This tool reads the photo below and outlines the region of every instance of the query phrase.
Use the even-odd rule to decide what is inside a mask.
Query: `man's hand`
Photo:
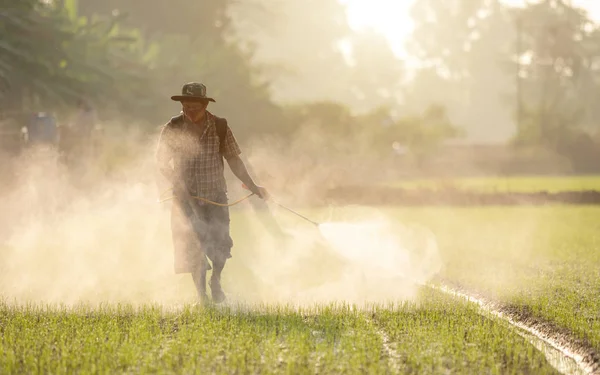
[[[260,186],[256,186],[256,190],[254,193],[262,199],[267,200],[271,197],[270,196],[268,192],[264,187]]]
[[[228,159],[227,160],[230,167],[235,176],[242,182],[244,187],[261,198],[266,200],[270,197],[266,189],[263,187],[256,185],[253,180],[248,173],[248,172],[244,163],[240,157],[236,156]]]
[[[264,187],[256,185],[253,186],[253,188],[248,187],[244,182],[241,186],[245,189],[249,190],[256,195],[262,199],[268,200],[270,196],[268,192]]]

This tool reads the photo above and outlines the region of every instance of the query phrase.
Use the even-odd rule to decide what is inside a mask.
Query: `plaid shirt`
[[[219,151],[219,140],[215,123],[215,116],[207,111],[204,122],[205,127],[202,134],[198,133],[199,126],[189,122],[186,117],[179,125],[170,121],[162,128],[157,151],[157,159],[159,166],[167,165],[172,159],[175,178],[183,181],[190,194],[208,199],[214,200],[227,191],[226,181],[224,175],[224,166],[222,157]],[[223,155],[227,159],[237,156],[242,152],[231,130],[228,125],[226,134]]]

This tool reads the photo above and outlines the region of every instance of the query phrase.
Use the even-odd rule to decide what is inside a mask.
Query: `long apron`
[[[231,250],[233,243],[230,233],[230,223],[229,208],[214,205],[195,200],[191,203],[182,201],[178,198],[174,198],[171,211],[171,227],[174,250],[174,270],[176,274],[193,272],[201,267],[211,268],[208,263],[207,258],[212,262],[224,262],[231,257]],[[222,193],[217,202],[222,203],[227,203],[227,195]],[[193,211],[191,204],[196,207]]]

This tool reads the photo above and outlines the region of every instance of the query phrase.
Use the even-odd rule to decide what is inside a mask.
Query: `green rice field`
[[[139,309],[113,307],[97,310],[82,309],[71,311],[38,307],[13,308],[2,306],[0,320],[2,331],[0,371],[4,373],[203,373],[244,374],[273,373],[390,373],[398,371],[410,373],[438,373],[451,369],[456,372],[485,373],[524,373],[530,372],[555,373],[541,354],[505,326],[482,317],[472,307],[429,292],[423,292],[419,304],[405,304],[392,308],[382,308],[372,313],[358,311],[348,306],[321,306],[297,310],[281,306],[238,310],[226,308],[201,309],[190,307],[176,313],[149,306]],[[385,331],[393,345],[392,355],[386,351],[380,331]]]
[[[324,235],[306,223],[281,211],[274,212],[285,230],[291,229],[289,238],[267,237],[250,208],[232,209],[232,235],[235,243],[234,256],[225,268],[223,286],[232,298],[225,305],[195,305],[189,276],[172,276],[174,287],[167,300],[141,303],[116,302],[67,304],[18,300],[8,295],[0,304],[0,374],[142,373],[255,374],[442,374],[561,374],[548,358],[506,321],[483,312],[477,305],[405,278],[427,275],[424,284],[451,283],[537,320],[600,353],[600,206],[550,206],[534,207],[410,207],[367,208],[313,209],[303,213],[320,222],[380,218],[390,223],[394,236],[404,239],[416,233],[428,233],[435,241],[435,254],[426,253],[423,237],[405,243],[410,267],[397,263],[403,274],[386,280],[380,271],[366,271],[373,259],[384,259],[376,264],[385,265],[386,234],[360,244],[352,231],[343,233],[342,243],[365,251],[360,262],[349,262],[322,242],[309,242],[309,238]],[[553,184],[557,190],[572,186],[591,186],[600,180],[586,179]],[[168,230],[153,234],[168,244]],[[130,256],[126,262],[137,263],[143,255]],[[309,302],[311,296],[321,295],[319,302]],[[522,190],[530,187],[525,181],[520,181]],[[534,185],[545,185],[543,178]]]
[[[436,190],[451,189],[470,190],[488,192],[533,192],[544,191],[552,193],[567,191],[589,191],[591,190],[600,191],[600,176],[578,176],[574,177],[554,176],[505,176],[483,177],[448,178],[432,179],[415,179],[392,182],[385,184],[388,186],[409,189],[423,188]]]

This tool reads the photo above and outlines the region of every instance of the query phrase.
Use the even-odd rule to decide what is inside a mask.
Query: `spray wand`
[[[301,218],[318,227],[320,226],[320,223],[318,223],[312,220],[289,208],[277,202],[272,199],[268,199],[278,206],[284,209]],[[242,187],[247,190],[251,190],[244,184],[242,184]]]

